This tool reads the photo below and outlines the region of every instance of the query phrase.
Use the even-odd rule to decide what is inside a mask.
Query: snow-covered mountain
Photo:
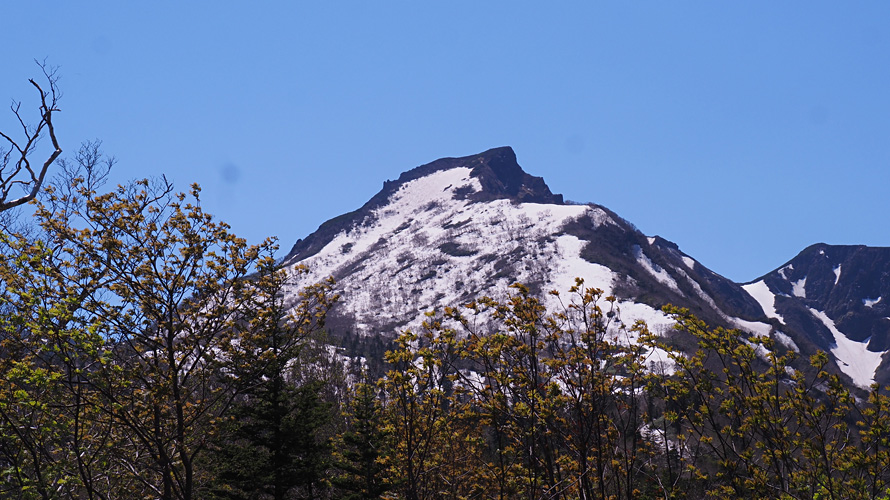
[[[504,297],[513,282],[526,283],[533,291],[568,290],[576,277],[619,298],[620,317],[626,325],[643,318],[656,331],[667,329],[671,322],[659,309],[668,303],[686,307],[707,321],[755,333],[772,335],[784,346],[808,354],[820,348],[836,355],[839,369],[859,385],[885,380],[877,366],[889,346],[890,310],[890,249],[818,246],[807,249],[787,265],[743,287],[710,270],[665,239],[645,235],[604,206],[569,204],[550,190],[542,179],[523,172],[511,147],[501,147],[468,157],[441,159],[403,173],[396,181],[386,181],[381,191],[359,209],[327,221],[305,239],[298,240],[283,262],[307,264],[314,280],[333,275],[343,296],[328,325],[342,335],[391,337],[403,329],[419,326],[424,312],[447,305],[458,305],[481,295]]]

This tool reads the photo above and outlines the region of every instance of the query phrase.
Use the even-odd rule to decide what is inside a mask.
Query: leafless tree
[[[41,85],[33,79],[28,80],[40,95],[39,118],[37,125],[30,125],[23,115],[20,101],[12,101],[11,109],[21,128],[22,137],[14,138],[15,134],[0,131],[0,136],[7,142],[6,146],[0,145],[0,212],[22,205],[34,199],[39,192],[49,168],[62,152],[56,137],[52,120],[54,113],[59,111],[57,105],[61,95],[57,86],[58,76],[55,68],[47,66],[45,62],[38,62],[46,82]],[[50,138],[53,150],[41,166],[32,165],[32,160],[41,137],[46,136]],[[14,191],[20,189],[24,191],[23,196],[15,197]]]

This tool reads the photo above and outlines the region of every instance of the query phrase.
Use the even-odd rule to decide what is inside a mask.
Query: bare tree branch
[[[0,130],[0,136],[8,143],[8,147],[0,147],[0,212],[22,205],[34,199],[42,187],[48,170],[62,152],[57,139],[52,119],[54,113],[60,111],[57,107],[61,94],[57,86],[58,78],[55,68],[47,66],[45,62],[38,62],[46,82],[46,90],[33,79],[29,80],[40,96],[40,104],[39,108],[40,120],[36,126],[29,126],[21,112],[21,102],[13,102],[11,109],[22,129],[24,138],[17,140]],[[53,150],[40,167],[36,169],[31,165],[31,158],[41,137],[47,135],[50,139]],[[25,195],[13,199],[12,190],[17,187],[25,190]]]

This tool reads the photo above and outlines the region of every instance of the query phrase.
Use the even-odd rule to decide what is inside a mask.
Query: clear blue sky
[[[35,57],[61,67],[64,97],[57,125],[64,149],[72,153],[83,140],[99,138],[119,162],[114,181],[166,174],[184,190],[193,181],[202,185],[205,209],[231,224],[234,232],[256,243],[266,236],[279,236],[283,252],[327,219],[358,207],[400,172],[444,156],[464,156],[507,144],[514,148],[523,167],[569,199],[604,204],[651,235],[660,234],[715,271],[737,281],[748,281],[777,267],[814,242],[890,246],[890,2],[789,1],[785,2],[522,2],[518,1],[380,2],[123,2],[17,1],[2,4],[0,100],[14,98],[35,105],[27,79],[36,75]],[[0,109],[0,126],[9,129],[12,115]]]

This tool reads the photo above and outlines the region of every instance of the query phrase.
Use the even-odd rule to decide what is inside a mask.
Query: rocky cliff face
[[[418,327],[425,311],[463,303],[478,296],[505,296],[511,283],[522,282],[538,292],[569,289],[576,277],[617,297],[622,320],[628,325],[641,318],[657,331],[669,328],[671,322],[659,309],[668,303],[686,307],[710,322],[744,330],[751,334],[774,335],[782,349],[794,349],[804,354],[826,349],[838,359],[838,368],[860,386],[885,377],[878,365],[888,347],[890,284],[890,249],[818,245],[810,248],[783,267],[748,285],[736,284],[703,266],[673,243],[656,236],[647,236],[609,209],[595,204],[565,204],[561,195],[553,194],[542,178],[529,175],[518,165],[514,151],[506,146],[463,158],[444,158],[402,173],[396,181],[386,181],[381,191],[359,209],[323,223],[315,233],[297,241],[283,263],[308,265],[315,280],[331,275],[338,281],[343,299],[332,315],[331,327],[346,335],[393,337],[400,329]]]

